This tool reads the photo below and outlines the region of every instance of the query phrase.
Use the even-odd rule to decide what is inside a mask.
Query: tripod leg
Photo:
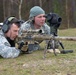
[[[56,57],[57,55],[55,49],[55,40],[52,40],[53,50]]]
[[[61,41],[58,41],[63,50],[64,50],[64,47]]]
[[[46,56],[47,50],[49,47],[50,43],[49,39],[47,42],[46,40],[46,45],[44,51],[44,57],[43,58],[47,57]]]
[[[44,52],[44,57],[43,57],[45,60],[47,51],[48,43],[45,47]]]

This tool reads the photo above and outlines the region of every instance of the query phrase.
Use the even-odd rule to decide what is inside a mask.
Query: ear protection
[[[10,27],[10,22],[16,17],[11,17],[7,18],[3,23],[2,30],[5,34],[9,29]]]

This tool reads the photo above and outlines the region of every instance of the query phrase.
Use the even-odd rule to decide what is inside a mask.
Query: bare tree
[[[5,0],[3,0],[3,9],[4,19],[5,17]]]
[[[18,8],[19,14],[18,12],[19,18],[20,19],[22,19],[21,15],[21,11],[22,5],[23,0],[15,0],[13,2],[15,1],[15,4],[18,5],[19,9]]]
[[[23,19],[21,17],[21,9],[23,0],[20,0],[19,7],[19,19]]]
[[[66,0],[66,11],[67,21],[68,29],[70,25],[69,15],[69,11],[68,7],[69,9],[68,4],[68,0]]]
[[[42,0],[39,0],[40,7],[42,7]]]

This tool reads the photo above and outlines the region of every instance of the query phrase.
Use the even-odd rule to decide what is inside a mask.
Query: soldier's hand
[[[24,43],[25,42],[21,42],[18,47],[18,49],[22,50],[23,51],[27,51],[28,47],[28,42]]]

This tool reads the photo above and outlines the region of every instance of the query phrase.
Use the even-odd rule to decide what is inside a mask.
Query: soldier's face
[[[46,18],[45,19],[45,14],[39,14],[41,15],[37,15],[34,19],[34,25],[39,26],[43,26],[45,22]]]
[[[6,36],[10,38],[12,40],[16,39],[17,35],[18,37],[19,27],[13,23],[10,28],[8,32],[7,31]]]

